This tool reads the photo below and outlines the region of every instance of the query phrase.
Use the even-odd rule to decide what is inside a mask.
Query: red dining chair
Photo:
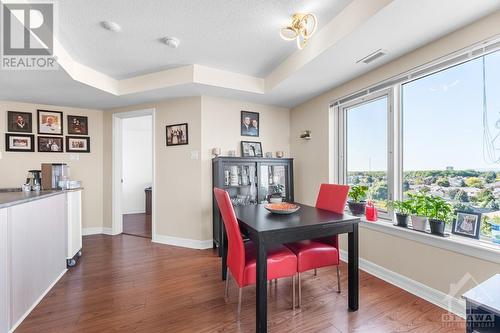
[[[317,268],[329,266],[336,266],[337,272],[338,292],[340,293],[341,289],[340,284],[340,276],[339,265],[340,261],[339,254],[338,234],[334,236],[285,244],[297,257],[299,307],[301,307],[301,273],[314,269],[316,274]],[[321,184],[316,203],[316,208],[318,208],[342,214],[346,205],[349,188],[347,185],[327,184]]]
[[[237,284],[239,289],[237,319],[239,320],[241,309],[242,291],[245,286],[256,283],[256,248],[252,241],[243,242],[238,223],[228,192],[214,187],[214,193],[223,221],[225,227],[228,240],[227,265],[227,273],[225,289],[225,297],[228,297],[228,286],[229,276],[231,275]],[[292,277],[292,294],[293,309],[295,309],[295,276],[297,272],[297,257],[286,246],[279,245],[268,249],[267,256],[267,281],[285,277]]]

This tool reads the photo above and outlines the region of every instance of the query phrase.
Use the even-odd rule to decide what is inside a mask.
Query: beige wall
[[[154,153],[155,157],[156,178],[154,184],[156,195],[155,201],[156,205],[156,233],[160,235],[198,240],[204,239],[201,230],[201,208],[199,204],[201,189],[201,167],[200,160],[191,160],[191,151],[201,151],[201,97],[174,99],[157,103],[133,106],[105,111],[104,116],[105,148],[104,174],[107,181],[104,185],[105,200],[104,205],[104,214],[105,227],[112,227],[111,212],[112,198],[111,194],[112,156],[112,121],[113,113],[149,109],[155,109],[155,137],[156,145]],[[165,136],[165,125],[170,124],[183,123],[188,122],[189,145],[166,147]]]
[[[67,163],[70,167],[70,178],[77,180],[81,180],[85,189],[82,195],[83,213],[82,211],[83,228],[102,227],[103,223],[102,188],[102,139],[102,124],[103,114],[101,110],[92,110],[49,105],[32,104],[4,101],[0,101],[0,130],[1,134],[0,141],[2,159],[0,159],[0,188],[13,187],[19,187],[25,181],[28,169],[41,169],[41,163]],[[88,117],[89,124],[89,134],[91,142],[91,152],[78,154],[80,160],[70,160],[70,153],[9,152],[5,151],[5,133],[7,129],[7,111],[14,111],[31,112],[33,116],[33,134],[35,134],[35,148],[36,146],[36,124],[37,108],[64,112],[64,135],[67,135],[67,115],[79,115]]]
[[[211,148],[220,147],[223,155],[227,155],[227,150],[237,150],[237,156],[241,155],[240,141],[257,141],[262,142],[263,152],[285,151],[285,156],[289,156],[289,109],[263,105],[234,100],[203,96],[201,117],[202,121],[202,149],[201,156],[202,162],[201,166],[202,176],[202,194],[203,234],[206,239],[212,239],[212,185]],[[240,117],[240,110],[259,112],[259,137],[253,137],[241,136]]]
[[[162,102],[109,110],[104,112],[104,175],[107,180],[104,186],[104,220],[107,227],[111,227],[111,195],[112,113],[148,109],[153,107],[156,111],[156,147],[155,151],[156,163],[156,231],[158,235],[204,241],[212,239],[212,203],[211,148],[220,147],[225,154],[229,150],[239,150],[240,140],[262,141],[264,151],[284,150],[289,155],[289,109],[203,96],[197,97],[173,99]],[[165,147],[165,125],[184,122],[189,123],[189,146]],[[262,125],[259,138],[240,137],[240,110],[246,110],[260,113],[260,121]],[[191,152],[198,152],[199,158],[195,161],[191,157]]]
[[[331,169],[329,158],[332,148],[329,142],[329,102],[416,67],[471,45],[487,38],[500,34],[500,11],[469,26],[406,55],[369,73],[327,92],[292,109],[290,131],[292,156],[295,160],[295,191],[297,201],[313,205],[320,182],[329,182]],[[388,235],[361,228],[360,235],[361,242],[360,253],[362,257],[384,267],[444,292],[448,292],[449,284],[458,281],[468,270],[479,282],[484,280],[495,273],[500,273],[500,265]],[[312,129],[312,139],[306,142],[297,138],[303,129]],[[341,244],[346,248],[345,239]]]

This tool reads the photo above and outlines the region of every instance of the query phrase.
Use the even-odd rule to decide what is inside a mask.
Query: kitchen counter
[[[25,192],[18,189],[0,189],[0,209],[10,207],[16,205],[33,201],[64,193],[70,191],[81,190],[82,188],[77,189],[63,190],[47,190],[36,192],[37,191]]]

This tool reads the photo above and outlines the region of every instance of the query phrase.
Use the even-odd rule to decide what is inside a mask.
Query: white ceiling
[[[318,17],[320,29],[353,0],[167,0],[67,0],[60,2],[59,8],[60,40],[75,60],[117,79],[127,78],[136,75],[189,64],[198,64],[248,75],[262,77],[266,75],[296,49],[294,43],[284,43],[279,36],[279,28],[289,23],[290,17],[294,12],[314,12]],[[119,23],[123,30],[119,33],[114,33],[100,28],[99,21],[110,20]],[[178,49],[172,49],[158,41],[165,36],[174,36],[182,41]]]
[[[294,43],[282,41],[278,36],[279,27],[287,22],[288,16],[295,11],[310,10],[317,13],[323,27],[352,1],[326,1],[204,0],[168,0],[160,1],[106,0],[60,0],[60,42],[76,61],[117,79],[188,64],[197,64],[258,77],[265,77],[290,56],[297,55]],[[94,108],[109,108],[142,103],[174,97],[195,96],[203,94],[245,100],[253,102],[291,107],[364,73],[500,9],[500,0],[393,0],[324,52],[318,54],[297,70],[291,72],[274,88],[264,93],[255,93],[196,83],[183,84],[131,94],[117,96],[73,80],[65,71],[0,71],[0,99]],[[380,48],[390,51],[388,55],[368,65],[355,63],[355,61]],[[174,35],[182,40],[178,49],[172,50],[159,43],[157,39],[166,35]],[[120,34],[114,34],[99,27],[99,21],[116,20],[124,28]]]

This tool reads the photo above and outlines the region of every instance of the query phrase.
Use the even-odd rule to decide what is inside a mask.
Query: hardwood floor
[[[151,215],[147,215],[144,213],[140,213],[136,214],[123,214],[123,233],[126,234],[136,236],[143,237],[151,239],[152,233]]]
[[[220,279],[220,260],[212,250],[193,250],[151,243],[149,239],[124,235],[115,236],[96,235],[84,237],[83,255],[77,266],[70,269],[15,332],[226,332],[254,332],[255,288],[251,286],[244,289],[242,315],[240,323],[235,322],[237,294],[235,285],[231,283],[229,300],[223,298],[224,284]],[[337,294],[335,268],[320,269],[316,277],[306,273],[303,277],[303,307],[294,313],[291,309],[291,279],[284,279],[269,287],[269,332],[441,332],[465,332],[463,321],[450,325],[444,325],[441,320],[444,310],[364,272],[360,272],[360,309],[356,312],[347,312],[347,267],[344,263],[341,267],[342,294]]]

